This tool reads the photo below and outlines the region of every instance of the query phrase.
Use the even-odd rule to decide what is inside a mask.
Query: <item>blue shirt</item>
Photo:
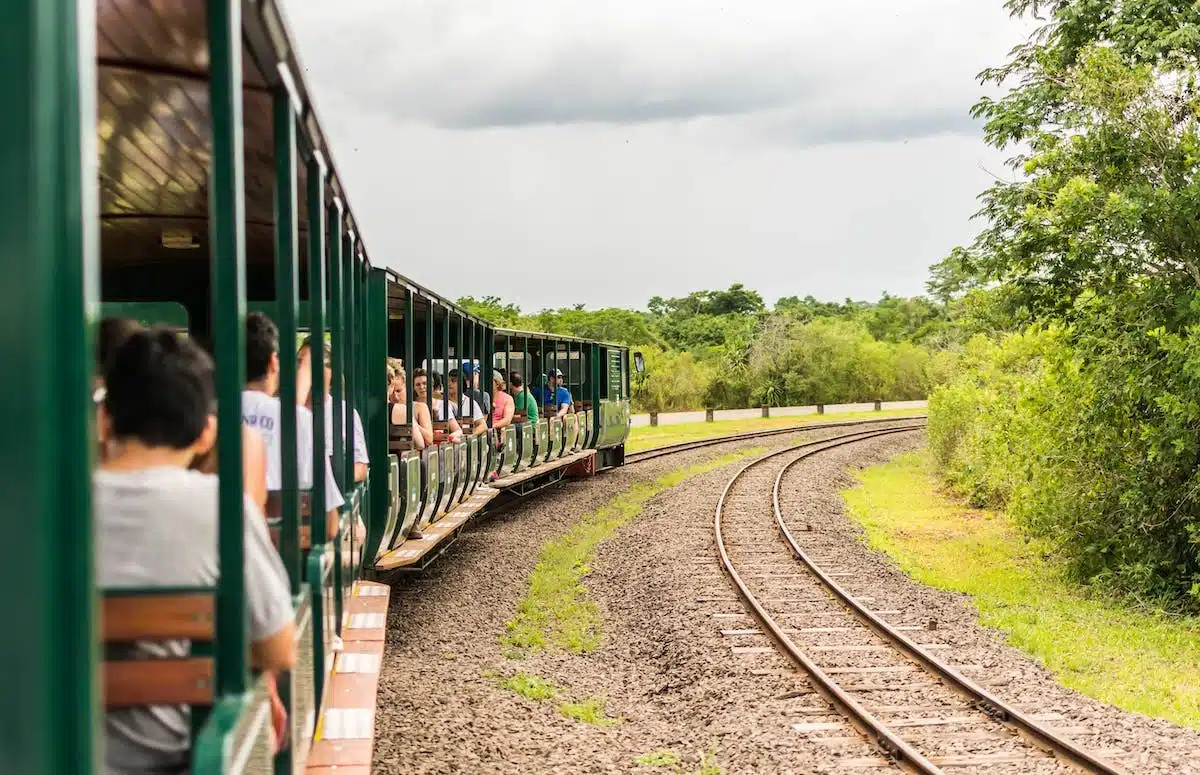
[[[560,407],[564,404],[571,405],[571,391],[559,385],[557,390],[554,393],[554,408],[558,409]],[[547,398],[549,392],[547,388]]]

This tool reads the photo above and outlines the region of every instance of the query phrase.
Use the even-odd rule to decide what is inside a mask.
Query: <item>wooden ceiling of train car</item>
[[[107,266],[208,261],[208,207],[211,146],[205,4],[183,0],[149,3],[132,0],[103,0],[97,7],[99,191],[102,259]],[[274,204],[272,105],[266,81],[249,49],[243,49],[246,251],[248,265],[269,264],[273,258],[272,232]],[[308,212],[303,194],[297,202],[302,233]],[[304,164],[300,164],[298,191],[304,192]]]

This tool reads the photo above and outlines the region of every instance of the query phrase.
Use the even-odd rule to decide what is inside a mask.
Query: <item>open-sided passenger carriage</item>
[[[5,401],[0,401],[7,525],[21,545],[0,567],[0,579],[13,591],[14,638],[0,639],[0,660],[6,666],[0,713],[6,734],[5,764],[16,772],[89,773],[100,770],[98,740],[104,707],[182,703],[193,708],[193,773],[292,771],[336,766],[362,772],[370,765],[374,699],[388,602],[387,588],[364,577],[428,563],[488,503],[622,462],[629,415],[628,352],[618,346],[553,335],[499,330],[380,264],[403,265],[404,256],[370,257],[317,116],[278,0],[205,0],[159,3],[13,0],[5,5],[6,44],[0,47],[0,151],[7,176],[0,228],[3,329],[9,332]],[[219,429],[221,566],[236,566],[242,558],[241,395],[245,366],[244,325],[247,309],[263,310],[280,326],[282,427],[285,451],[296,449],[296,340],[309,331],[331,340],[333,405],[350,411],[333,413],[333,449],[314,434],[314,469],[330,454],[344,501],[332,539],[325,523],[323,477],[315,476],[311,492],[300,491],[294,461],[285,460],[282,489],[269,495],[269,516],[292,589],[300,663],[280,686],[292,722],[290,743],[279,761],[270,760],[266,685],[249,671],[243,574],[224,573],[214,588],[94,590],[90,511],[92,339],[102,297],[108,314],[171,326],[209,346],[216,364]],[[479,386],[490,391],[488,367],[522,371],[535,395],[547,370],[561,368],[577,403],[568,418],[526,423],[458,444],[444,443],[416,451],[402,429],[389,429],[384,364],[386,356],[402,358],[411,384],[415,366],[471,361],[485,366]],[[190,639],[193,651],[185,660],[100,661],[99,645],[157,639]],[[366,482],[353,482],[353,410],[362,416],[372,465]],[[313,402],[315,428],[325,423],[323,402]],[[323,384],[322,360],[313,358],[313,384]]]

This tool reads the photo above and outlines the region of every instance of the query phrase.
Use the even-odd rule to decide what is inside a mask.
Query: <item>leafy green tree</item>
[[[981,100],[974,113],[986,120],[985,137],[998,148],[1013,148],[1013,180],[996,183],[982,197],[986,227],[972,245],[955,251],[934,268],[929,290],[944,300],[967,301],[968,320],[992,319],[1003,331],[1032,321],[1030,333],[1008,335],[993,353],[980,351],[954,380],[932,398],[931,434],[951,477],[967,482],[968,490],[1001,500],[1030,529],[1053,538],[1079,578],[1162,603],[1200,605],[1200,413],[1197,344],[1200,333],[1200,99],[1197,88],[1200,42],[1200,5],[1159,0],[1011,0],[1006,4],[1015,14],[1043,13],[1047,24],[1004,65],[984,72],[985,81],[1016,84],[1004,97]],[[1024,360],[1007,356],[1029,351],[1022,342],[1036,342],[1041,348]]]
[[[476,315],[499,327],[510,328],[515,326],[521,314],[519,307],[511,303],[505,303],[497,296],[485,296],[479,300],[469,296],[458,298],[457,304],[472,314]]]

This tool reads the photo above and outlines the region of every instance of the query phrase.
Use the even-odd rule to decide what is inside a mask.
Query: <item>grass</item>
[[[532,702],[545,702],[558,699],[564,690],[552,681],[524,672],[519,672],[510,676],[504,676],[493,670],[483,672],[483,677],[495,682],[497,686]],[[620,723],[621,719],[608,716],[606,710],[606,700],[599,698],[589,698],[578,701],[568,698],[557,704],[558,711],[564,716],[580,722],[596,726],[612,726]]]
[[[606,715],[606,700],[597,698],[590,698],[585,700],[564,702],[557,707],[562,715],[580,722],[596,726],[610,726],[618,724],[620,720]]]
[[[660,749],[634,758],[635,764],[652,767],[676,767],[681,764],[682,758],[677,752],[667,749]]]
[[[675,773],[683,773],[683,758],[676,751],[669,749],[660,749],[634,758],[634,764],[645,767],[668,768]],[[716,746],[711,751],[701,754],[698,768],[694,775],[722,775],[722,770],[716,760]]]
[[[595,603],[589,599],[582,580],[588,575],[597,547],[618,529],[636,517],[648,501],[662,492],[691,478],[714,470],[749,456],[761,453],[762,449],[750,449],[668,473],[651,482],[636,484],[596,511],[574,524],[566,534],[546,544],[531,575],[529,589],[518,605],[515,617],[507,622],[505,634],[500,638],[505,654],[525,650],[544,649],[551,643],[572,653],[586,653],[598,647],[601,640],[601,618]]]
[[[929,454],[922,452],[901,456],[883,465],[858,472],[859,486],[842,493],[852,515],[864,528],[871,546],[891,556],[904,571],[921,583],[970,595],[984,625],[1003,631],[1009,642],[1043,662],[1064,684],[1111,705],[1200,729],[1200,619],[1175,617],[1132,609],[1110,600],[1099,598],[1065,579],[1054,564],[1045,560],[1045,547],[1037,541],[1028,540],[1001,514],[971,509],[941,492]]]
[[[625,447],[627,454],[677,443],[752,431],[777,429],[803,424],[818,424],[824,422],[839,422],[853,420],[911,416],[926,413],[924,409],[849,412],[821,415],[809,415],[733,420],[718,420],[711,423],[702,422],[652,427],[632,427]]]
[[[523,673],[518,673],[509,677],[500,677],[496,679],[499,686],[512,692],[526,699],[537,702],[554,699],[558,692],[558,687],[552,682],[534,675]]]

